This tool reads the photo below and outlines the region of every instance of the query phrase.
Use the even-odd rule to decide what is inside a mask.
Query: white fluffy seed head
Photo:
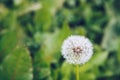
[[[93,53],[93,48],[92,44],[88,39],[83,36],[73,35],[75,36],[71,36],[66,39],[63,43],[62,48],[62,53],[63,57],[67,60],[66,61],[72,64],[81,64],[79,65],[86,63],[91,57]]]

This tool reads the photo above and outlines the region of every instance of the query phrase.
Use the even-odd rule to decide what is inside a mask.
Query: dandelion
[[[85,64],[91,57],[93,53],[93,48],[92,44],[88,38],[86,38],[83,36],[73,35],[75,36],[71,36],[66,39],[63,43],[62,47],[62,51],[61,51],[63,56],[66,60],[68,63],[80,65]],[[77,71],[76,72],[78,73],[78,65],[77,67]],[[78,74],[77,76],[78,79]]]

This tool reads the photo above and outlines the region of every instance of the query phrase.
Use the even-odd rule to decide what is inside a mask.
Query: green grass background
[[[120,80],[120,14],[120,0],[0,0],[0,80],[75,80],[75,65],[70,64],[66,63],[65,59],[61,55],[61,46],[64,39],[71,35],[82,35],[88,37],[94,46],[94,53],[92,59],[84,65],[79,67],[79,72],[80,80]]]

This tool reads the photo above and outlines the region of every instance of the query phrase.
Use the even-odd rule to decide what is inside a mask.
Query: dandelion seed
[[[63,57],[67,60],[66,61],[72,64],[81,64],[79,65],[86,63],[91,57],[93,53],[93,49],[92,44],[89,40],[90,39],[88,39],[83,36],[73,35],[75,36],[71,36],[66,39],[63,43],[62,48],[62,53]]]

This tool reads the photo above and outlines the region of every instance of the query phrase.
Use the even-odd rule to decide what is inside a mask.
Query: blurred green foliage
[[[80,76],[80,80],[120,80],[120,15],[119,17],[120,11],[120,0],[0,0],[0,80],[75,80],[75,70],[74,65],[69,64],[65,61],[61,55],[61,45],[65,38],[71,35],[83,35],[89,38],[92,42],[94,46],[94,54],[91,60],[87,63],[79,68]]]

